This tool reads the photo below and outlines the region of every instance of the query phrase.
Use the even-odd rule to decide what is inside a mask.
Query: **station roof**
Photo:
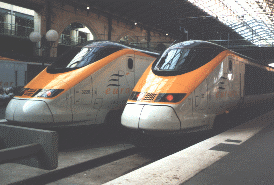
[[[134,26],[136,24],[152,31],[157,31],[165,35],[167,34],[174,39],[189,40],[189,39],[202,40],[237,40],[238,43],[240,40],[242,45],[249,45],[253,43],[248,42],[240,35],[231,28],[226,25],[217,18],[209,14],[197,6],[186,0],[125,0],[115,0],[117,1],[103,0],[98,1],[92,0],[86,0],[90,4],[90,8],[110,14],[117,19],[121,19]]]
[[[235,51],[259,60],[261,64],[267,65],[270,59],[274,59],[273,51],[274,35],[273,16],[274,6],[274,2],[269,0],[167,0],[117,0],[113,1],[109,0],[86,0],[90,8],[110,14],[118,20],[122,18],[132,25],[136,24],[152,31],[158,31],[163,34],[167,34],[174,39],[181,40],[208,40],[224,46]]]
[[[189,0],[190,2],[199,7],[212,16],[218,18],[219,21],[230,27],[247,40],[258,46],[272,46],[274,39],[273,14],[273,1],[267,0],[210,0],[212,1],[204,0]]]
[[[144,29],[157,32],[165,35],[167,34],[174,39],[181,40],[204,40],[211,41],[237,51],[249,50],[246,52],[241,52],[244,54],[253,53],[254,48],[263,47],[271,47],[274,40],[273,15],[273,1],[267,0],[39,0],[41,1],[26,0],[31,3],[27,3],[16,0],[0,0],[6,2],[32,9],[42,7],[40,2],[52,1],[61,3],[71,5],[76,9],[82,9],[86,11],[91,11],[99,15],[107,16],[133,26],[138,26]],[[274,56],[268,56],[274,58]]]
[[[271,46],[274,39],[273,14],[273,1],[265,0],[180,0],[125,0],[117,0],[113,1],[107,0],[102,0],[98,1],[94,0],[86,0],[90,7],[116,16],[116,18],[124,18],[125,20],[132,21],[131,25],[136,23],[152,30],[157,30],[164,34],[168,34],[175,39],[181,38],[186,39],[213,40],[217,40],[221,43],[227,40],[234,40],[236,45],[247,46],[245,45],[265,46]]]
[[[249,45],[260,46],[271,46],[274,41],[273,11],[274,7],[273,1],[267,0],[167,0],[92,0],[41,0],[39,1],[27,0],[29,3],[16,0],[2,0],[0,1],[11,3],[28,8],[35,9],[43,7],[42,4],[48,1],[71,5],[77,9],[82,9],[86,11],[92,11],[100,15],[108,16],[119,21],[123,21],[134,26],[136,25],[152,31],[156,31],[165,35],[167,34],[174,39],[178,39],[185,40],[189,39],[202,40],[218,40],[222,45],[229,39],[234,45],[251,46]],[[231,45],[225,44],[229,47]]]

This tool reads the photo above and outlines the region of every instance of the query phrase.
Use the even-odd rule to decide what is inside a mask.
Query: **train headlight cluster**
[[[137,101],[140,101],[144,99],[146,95],[146,93],[144,92],[140,92],[137,96]]]
[[[40,89],[32,96],[34,97],[38,97],[51,98],[56,96],[64,90],[65,89]]]
[[[133,91],[130,96],[129,99],[129,100],[133,100],[137,101],[138,98],[140,94],[140,92]]]
[[[29,88],[22,88],[18,91],[15,91],[15,96],[21,96],[26,93],[28,92]]]
[[[16,92],[15,91],[15,96],[23,96],[36,97],[51,98],[56,96],[61,93],[61,92],[65,90],[63,89],[34,89],[26,88],[22,88],[20,91]]]
[[[174,98],[175,97],[171,94],[169,94],[165,97],[167,101],[172,101]]]
[[[186,93],[159,93],[158,95],[156,94],[143,92],[139,92],[133,91],[129,98],[129,100],[140,101],[152,101],[153,99],[155,103],[156,102],[173,102],[173,103],[181,101],[186,95]],[[155,100],[154,99],[154,97],[156,97]]]
[[[186,95],[186,93],[160,93],[155,100],[155,102],[173,102],[173,103],[181,101]]]

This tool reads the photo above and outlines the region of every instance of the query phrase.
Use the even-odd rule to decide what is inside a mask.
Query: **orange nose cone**
[[[166,98],[168,101],[172,101],[173,99],[173,95],[167,95]]]

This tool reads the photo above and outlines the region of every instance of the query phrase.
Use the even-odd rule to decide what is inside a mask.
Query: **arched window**
[[[133,60],[134,59],[130,58],[128,60],[128,67],[129,69],[133,69],[133,64],[134,66],[133,61]]]

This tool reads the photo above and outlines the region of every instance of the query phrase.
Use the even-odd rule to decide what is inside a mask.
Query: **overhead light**
[[[168,36],[168,33],[166,33],[166,36]]]
[[[133,23],[136,25],[137,25],[137,22]]]
[[[87,9],[88,10],[91,8],[88,6]]]

